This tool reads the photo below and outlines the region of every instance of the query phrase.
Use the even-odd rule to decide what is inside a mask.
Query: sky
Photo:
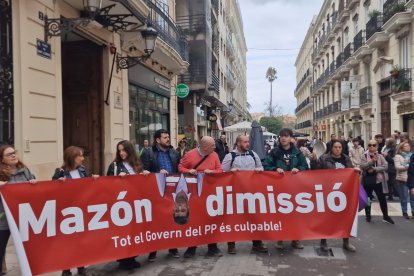
[[[252,107],[250,112],[263,112],[265,108],[265,102],[269,102],[270,98],[270,84],[265,77],[267,69],[271,66],[277,69],[277,78],[273,83],[273,103],[281,107],[283,114],[293,114],[297,104],[294,94],[294,90],[296,86],[296,70],[294,64],[307,31],[314,15],[318,14],[324,0],[239,0],[239,4],[241,9],[244,28],[244,33],[248,49],[247,56],[247,89],[248,93],[247,98]],[[258,49],[294,49],[292,50],[256,50]]]

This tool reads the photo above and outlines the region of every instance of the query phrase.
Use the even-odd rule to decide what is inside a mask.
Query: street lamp
[[[127,69],[132,67],[136,65],[141,62],[145,62],[151,55],[154,51],[157,37],[158,37],[158,33],[155,29],[151,27],[147,27],[147,28],[141,31],[141,34],[144,39],[145,44],[144,55],[134,57],[128,56],[124,56],[124,57],[119,54],[118,54],[116,58],[117,60],[117,72],[122,69]]]
[[[95,15],[101,9],[102,1],[103,0],[83,0],[84,9],[91,15]]]

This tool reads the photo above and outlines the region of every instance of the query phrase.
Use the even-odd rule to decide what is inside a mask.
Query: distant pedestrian
[[[221,163],[225,156],[225,155],[229,153],[229,148],[227,144],[227,139],[226,135],[222,134],[220,137],[220,139],[217,139],[215,143],[215,151],[218,155],[220,161]]]
[[[336,141],[336,136],[335,134],[331,134],[330,139],[331,140],[326,143],[326,152],[324,153],[329,153],[332,145],[333,140],[334,141]]]
[[[363,172],[363,186],[370,200],[372,200],[372,194],[374,190],[379,200],[381,210],[383,215],[383,221],[387,223],[394,224],[394,222],[388,214],[388,208],[386,198],[384,194],[388,193],[387,177],[388,177],[386,172],[388,167],[388,163],[382,155],[378,153],[378,145],[376,140],[370,140],[368,144],[368,150],[364,154],[361,159],[361,163],[360,167]],[[371,202],[369,199],[369,203],[367,207],[365,207],[366,219],[367,222],[371,222]]]
[[[177,146],[176,150],[179,154],[180,158],[182,158],[189,150],[187,145],[187,141],[184,139],[182,139],[179,143],[178,148]]]
[[[395,162],[395,168],[397,173],[396,176],[397,187],[399,188],[399,196],[402,212],[404,218],[409,219],[408,212],[407,204],[409,198],[410,200],[411,212],[414,219],[414,196],[409,191],[407,186],[407,182],[408,174],[407,174],[410,162],[411,156],[413,155],[411,147],[408,142],[401,142],[397,151],[397,153],[394,158]]]
[[[148,150],[150,147],[149,142],[146,138],[143,142],[143,146],[139,152],[138,153],[138,157],[140,158],[145,150]]]
[[[400,134],[400,143],[406,142],[410,144],[411,150],[413,153],[414,151],[414,141],[412,141],[409,137],[408,133],[406,132],[404,132]]]
[[[395,142],[393,138],[387,138],[385,141],[385,145],[382,151],[382,155],[383,155],[388,164],[388,171],[387,169],[388,177],[388,200],[393,200],[393,198],[394,194],[398,194],[396,190],[397,186],[396,185],[396,171],[394,158],[396,153],[396,147]]]
[[[236,142],[237,148],[232,152],[227,154],[223,160],[222,165],[222,169],[227,172],[230,171],[234,172],[239,171],[256,171],[258,172],[263,171],[263,167],[261,161],[259,157],[254,151],[250,150],[250,145],[248,137],[244,135],[240,135],[236,138]],[[268,250],[261,240],[253,240],[252,251],[262,253],[267,253]],[[228,242],[228,254],[236,254],[235,242]]]
[[[349,156],[352,163],[354,167],[359,167],[361,163],[361,158],[364,153],[364,149],[359,145],[359,139],[355,138],[353,140],[353,145],[349,150]]]

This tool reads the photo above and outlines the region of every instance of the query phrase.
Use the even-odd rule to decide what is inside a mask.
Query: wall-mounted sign
[[[38,55],[45,58],[51,59],[51,45],[47,43],[46,42],[39,39],[37,39],[37,46],[36,44],[37,51],[37,55]]]
[[[182,98],[184,98],[188,96],[190,91],[189,87],[185,84],[181,84],[183,83],[179,84],[178,84],[176,88],[176,93],[177,97]]]

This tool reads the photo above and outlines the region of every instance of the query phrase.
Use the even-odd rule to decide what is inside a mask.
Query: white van
[[[272,147],[274,146],[276,141],[277,141],[278,137],[276,134],[268,132],[264,132],[263,135],[264,139],[264,143],[267,144],[268,144]]]

